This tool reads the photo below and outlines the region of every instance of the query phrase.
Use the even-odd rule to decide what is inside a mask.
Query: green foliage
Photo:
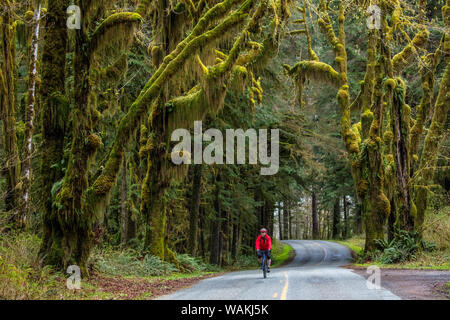
[[[321,238],[329,238],[333,203],[348,198],[350,234],[361,233],[357,226],[357,208],[368,211],[375,210],[392,198],[395,187],[395,163],[386,159],[395,131],[389,129],[392,114],[383,114],[384,121],[379,128],[385,144],[366,139],[367,129],[376,117],[374,100],[366,101],[366,112],[360,114],[364,93],[377,97],[377,92],[366,92],[365,73],[375,52],[368,45],[364,10],[350,10],[345,13],[345,45],[336,42],[338,22],[344,20],[335,9],[340,2],[327,1],[331,23],[320,22],[327,35],[320,35],[316,24],[318,0],[305,2],[310,8],[293,14],[291,21],[311,26],[294,37],[283,22],[288,15],[285,1],[228,0],[199,6],[187,16],[186,2],[157,4],[141,1],[136,13],[129,12],[138,1],[110,1],[111,6],[92,11],[83,19],[89,30],[83,46],[73,45],[78,41],[74,33],[62,28],[56,33],[48,26],[59,25],[49,18],[45,42],[50,50],[40,49],[42,89],[41,123],[36,128],[34,161],[46,163],[48,171],[33,169],[36,181],[31,192],[38,217],[44,216],[43,226],[56,226],[66,216],[74,216],[65,229],[46,230],[53,235],[72,232],[72,223],[97,226],[105,232],[94,240],[108,246],[121,244],[122,204],[132,217],[135,228],[124,250],[108,250],[96,253],[95,268],[110,275],[143,277],[220,270],[203,262],[211,255],[214,228],[218,225],[220,237],[219,265],[246,268],[258,267],[254,254],[254,233],[262,225],[273,229],[275,207],[292,203],[293,226],[301,230],[294,237],[310,238],[311,212],[309,205],[312,192],[317,196]],[[193,196],[191,179],[179,173],[176,184],[167,172],[165,153],[158,150],[153,158],[147,156],[155,147],[163,150],[171,129],[189,126],[212,110],[203,123],[223,131],[230,128],[280,129],[280,167],[277,176],[260,177],[260,165],[234,165],[208,166],[202,177],[198,231],[198,258],[187,255],[189,204]],[[438,53],[443,30],[437,9],[427,8],[430,32],[417,30],[416,20],[404,24],[405,34],[386,40],[392,53],[394,69],[399,69],[407,89],[402,101],[411,105],[411,115],[418,118],[421,89],[420,69],[430,48]],[[413,259],[434,248],[444,251],[450,247],[448,211],[444,211],[449,191],[428,187],[425,196],[435,211],[426,213],[423,229],[423,242],[417,234],[400,233],[391,243],[380,239],[374,258],[390,263]],[[38,267],[37,253],[39,238],[25,235],[1,237],[0,266],[0,297],[32,297],[35,276],[48,280],[47,271]],[[11,146],[1,143],[0,157],[7,160],[11,148],[23,149],[27,64],[27,25],[17,20],[16,25],[17,47],[12,68],[17,70],[5,81],[18,87],[6,91],[19,100],[12,108],[17,114],[9,132],[15,129],[18,142]],[[364,208],[354,191],[354,184],[366,194],[375,185],[370,178],[371,149],[391,168],[391,177],[379,170],[372,177],[383,181],[387,199],[380,197]],[[171,263],[141,252],[158,246],[145,246],[145,237],[158,221],[146,219],[145,214],[163,214],[160,225],[161,256],[169,257]],[[87,61],[92,65],[86,71],[91,77],[82,85],[90,90],[87,115],[77,99],[87,97],[75,95],[80,71]],[[448,183],[448,139],[438,158],[434,181],[444,188]],[[41,199],[36,196],[42,182],[48,191],[47,200],[55,199],[59,192],[67,198],[67,203],[54,201],[47,215],[40,212]],[[436,85],[430,89],[430,103],[438,94],[438,82],[448,76],[440,59],[435,68]],[[0,200],[0,232],[12,229],[11,214],[4,212],[6,201]],[[120,171],[123,153],[127,153],[126,199],[122,200]],[[257,15],[247,33],[237,34],[255,11],[255,6],[265,9],[267,4],[268,13]],[[274,263],[289,257],[288,247],[274,242]],[[88,151],[100,150],[72,159],[67,170],[69,154],[79,152],[77,134]],[[156,177],[148,186],[153,196],[149,197],[141,190],[147,170]],[[63,1],[52,1],[57,10],[49,10],[48,18],[64,15]],[[348,128],[341,133],[339,102],[350,110],[343,117]],[[360,157],[346,157],[345,143],[361,151]],[[9,0],[18,9],[17,16],[25,16],[28,4]],[[77,51],[87,50],[90,58],[77,65]],[[418,148],[413,157],[417,167],[424,136],[417,138]],[[301,84],[301,111],[295,101],[295,86]],[[151,212],[141,205],[146,201],[151,205],[159,201],[163,204]],[[446,87],[442,87],[438,107],[444,111]],[[83,255],[88,256],[84,246],[93,232],[88,232],[81,239]],[[309,60],[304,62],[306,49],[303,33],[308,33]],[[292,83],[283,71],[283,65],[294,66],[285,68],[299,83]],[[73,171],[65,179],[49,171]],[[0,179],[0,190],[11,188],[2,175]],[[335,86],[344,81],[347,85],[339,91],[337,101]],[[394,87],[392,76],[385,83],[386,89]],[[89,217],[104,211],[105,220]],[[432,148],[437,149],[438,134],[434,134]],[[431,176],[425,182],[413,181],[418,187],[432,181]],[[50,149],[49,132],[57,138]],[[417,34],[409,45],[404,36]],[[428,121],[424,121],[423,132],[430,132]],[[360,172],[361,177],[352,178],[352,169]],[[67,39],[68,43],[58,45],[56,39]],[[446,118],[444,112],[438,112],[442,124]],[[381,59],[383,54],[377,47],[376,59]],[[268,65],[261,62],[276,54]],[[448,35],[444,40],[444,49],[448,48]],[[256,22],[265,15],[260,27]],[[75,207],[72,213],[63,207]],[[389,103],[385,92],[383,103]],[[83,201],[82,215],[78,210]],[[71,201],[75,195],[79,203]],[[86,115],[89,121],[80,121]],[[41,225],[33,224],[36,231]],[[260,56],[251,62],[253,55]]]
[[[99,255],[96,259],[96,264],[100,272],[118,276],[128,276],[143,277],[156,276],[169,275],[174,272],[178,271],[174,265],[167,262],[163,261],[157,257],[150,255],[145,255],[144,257],[140,257],[134,250],[125,250],[123,251],[110,251]]]
[[[240,255],[237,257],[237,261],[232,265],[240,269],[246,269],[255,268],[259,266],[259,264],[258,260],[256,256]]]
[[[436,245],[432,243],[426,241],[421,238],[418,232],[408,232],[405,230],[400,230],[398,234],[396,235],[392,241],[380,240],[376,240],[377,249],[381,251],[380,261],[385,264],[399,263],[400,262],[416,259],[416,253],[422,249],[428,251],[436,249]]]
[[[0,234],[0,299],[33,299],[41,297],[41,294],[55,286],[55,279],[60,275],[55,273],[49,266],[41,267],[38,260],[37,255],[41,241],[38,236],[28,233],[9,233],[8,235]]]
[[[206,263],[199,258],[197,257],[193,257],[187,254],[176,254],[177,262],[178,262],[180,266],[181,271],[190,273],[197,272],[204,272],[217,271],[220,269],[216,266],[213,266]]]
[[[273,241],[272,256],[272,261],[271,266],[274,267],[281,265],[293,256],[294,252],[293,248],[287,244],[284,243],[276,240]]]
[[[160,258],[149,254],[142,255],[137,251],[130,249],[118,250],[109,248],[97,253],[94,263],[99,272],[115,276],[136,277],[167,276],[178,272],[189,273],[218,271],[218,268],[207,264],[199,258],[193,257],[187,254],[176,254],[177,265],[161,260]]]

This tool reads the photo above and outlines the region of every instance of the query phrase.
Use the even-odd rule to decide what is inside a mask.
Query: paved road
[[[266,300],[279,299],[283,300],[341,299],[401,299],[386,289],[368,289],[364,278],[348,269],[339,267],[349,263],[351,258],[349,248],[332,242],[313,240],[291,240],[286,242],[296,250],[296,256],[292,262],[285,266],[272,269],[267,278],[263,279],[261,270],[255,270],[229,273],[218,277],[206,279],[189,288],[178,291],[173,294],[161,297],[160,299],[215,300],[229,299],[234,300]]]

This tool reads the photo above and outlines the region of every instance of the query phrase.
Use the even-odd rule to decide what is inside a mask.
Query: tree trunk
[[[219,265],[220,261],[220,224],[220,218],[221,210],[219,200],[219,190],[218,186],[215,197],[214,202],[215,217],[213,218],[211,235],[210,258],[210,264],[215,265]]]
[[[278,218],[279,234],[279,240],[283,240],[283,236],[282,223],[282,204],[281,201],[278,205]]]
[[[332,238],[334,239],[338,239],[340,235],[339,236],[339,232],[340,226],[339,228],[340,222],[340,207],[339,198],[336,198],[333,209],[333,215],[332,234]]]
[[[229,265],[230,239],[230,227],[229,223],[230,219],[229,216],[230,216],[228,212],[223,211],[222,213],[221,228],[221,235],[222,239],[221,244],[221,266],[225,265]]]
[[[65,86],[66,74],[65,70],[66,60],[66,46],[67,38],[66,11],[69,1],[64,0],[49,1],[45,21],[44,43],[41,67],[42,82],[41,89],[42,108],[41,113],[42,121],[42,137],[45,150],[42,154],[40,173],[42,178],[41,193],[41,199],[43,206],[43,239],[39,255],[48,264],[60,265],[60,260],[62,245],[63,231],[60,226],[54,205],[55,199],[51,189],[65,176],[63,170],[64,140],[67,130],[69,103],[65,95]]]
[[[361,204],[359,203],[357,204],[356,215],[356,234],[360,235],[361,233],[362,235],[363,230],[362,225],[363,227],[362,211]]]
[[[283,236],[284,236],[283,240],[287,240],[289,236],[289,203],[286,201],[282,203],[284,203],[283,218]]]
[[[293,228],[292,219],[293,221],[292,216],[292,211],[291,213],[292,208],[293,207],[289,206],[289,222],[288,220],[289,226],[289,239],[293,239],[294,238],[293,235]]]
[[[263,226],[268,229],[268,234],[272,236],[273,232],[273,213],[274,215],[273,208],[273,203],[272,203],[267,200],[264,201],[263,213],[264,217],[263,222]]]
[[[201,255],[202,257],[206,257],[206,244],[205,235],[206,231],[204,227],[205,216],[203,207],[200,207],[199,213],[200,215],[199,224],[200,244],[200,249]]]
[[[438,149],[444,135],[445,122],[446,122],[448,115],[448,107],[450,104],[450,62],[447,56],[447,58],[445,70],[441,82],[439,91],[435,105],[435,109],[430,127],[425,138],[422,154],[419,165],[419,169],[420,173],[417,182],[418,186],[415,193],[415,200],[417,207],[417,213],[415,219],[415,229],[422,235],[422,228],[425,215],[425,211],[427,207],[427,199],[428,189],[425,187],[432,181],[435,170],[437,157],[436,156]],[[450,33],[448,30],[445,37],[445,45],[450,48]],[[450,29],[450,21],[449,17],[446,17],[446,30]]]
[[[22,195],[23,194],[20,218],[21,222],[21,225],[25,225],[26,221],[30,216],[30,190],[32,178],[31,166],[32,148],[32,141],[35,118],[36,85],[37,71],[38,47],[40,22],[41,16],[41,4],[39,0],[38,8],[34,12],[32,27],[32,34],[28,76],[28,88],[27,105],[25,117],[25,133],[24,137],[25,145],[23,159]]]
[[[415,212],[411,215],[411,210],[414,205],[411,196],[411,188],[409,180],[410,170],[410,157],[409,153],[410,147],[410,123],[411,123],[409,107],[404,103],[405,99],[405,86],[399,83],[397,85],[401,90],[395,90],[393,97],[390,111],[392,115],[391,127],[393,134],[393,153],[395,165],[396,181],[396,187],[394,192],[395,212],[397,216],[395,225],[396,229],[403,230],[412,231],[414,227],[414,218]]]
[[[128,239],[128,223],[129,221],[127,203],[127,165],[126,156],[124,152],[123,159],[122,172],[121,195],[121,239],[122,245],[126,246]]]
[[[237,222],[236,220],[233,224],[233,231],[232,246],[232,250],[231,254],[232,258],[233,261],[237,261],[237,259],[239,252],[239,238],[240,229],[239,218],[237,218]]]
[[[319,231],[319,225],[317,207],[317,197],[315,192],[313,190],[311,200],[312,198],[312,238],[315,239],[319,239],[320,232]]]
[[[396,212],[395,203],[395,202],[393,199],[390,201],[391,205],[391,211],[392,211],[388,218],[388,240],[389,242],[393,240],[395,235],[395,222],[396,218],[394,214],[391,213]]]
[[[201,184],[202,170],[202,166],[197,164],[198,165],[193,165],[193,176],[192,191],[190,212],[189,225],[189,235],[188,252],[193,256],[197,256],[198,230],[198,220],[200,204],[201,194]]]
[[[3,2],[1,6],[6,6],[6,10],[2,10],[0,14],[2,19],[0,26],[0,31],[1,51],[0,55],[1,59],[0,82],[0,108],[2,124],[5,153],[4,163],[2,163],[3,173],[6,178],[5,210],[12,213],[12,219],[15,225],[20,225],[20,219],[17,211],[20,203],[20,190],[19,186],[20,172],[20,163],[19,152],[17,142],[15,109],[16,111],[15,90],[15,74],[16,70],[15,51],[15,35],[11,13],[12,9],[7,2]]]
[[[348,237],[348,205],[347,200],[345,195],[343,198],[344,222],[343,225],[343,231],[342,235],[343,239],[349,238]]]

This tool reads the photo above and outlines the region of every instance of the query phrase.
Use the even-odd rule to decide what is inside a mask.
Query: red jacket
[[[256,249],[259,250],[271,250],[272,248],[272,241],[269,235],[266,235],[263,239],[260,234],[256,240]]]

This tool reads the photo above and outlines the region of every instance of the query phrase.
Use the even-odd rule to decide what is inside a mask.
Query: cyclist
[[[271,258],[272,241],[270,237],[267,233],[267,229],[263,228],[260,231],[260,235],[258,236],[256,240],[256,244],[257,256],[260,263],[261,265],[263,252],[267,253],[266,254],[268,266],[268,271],[266,272],[270,272]]]

